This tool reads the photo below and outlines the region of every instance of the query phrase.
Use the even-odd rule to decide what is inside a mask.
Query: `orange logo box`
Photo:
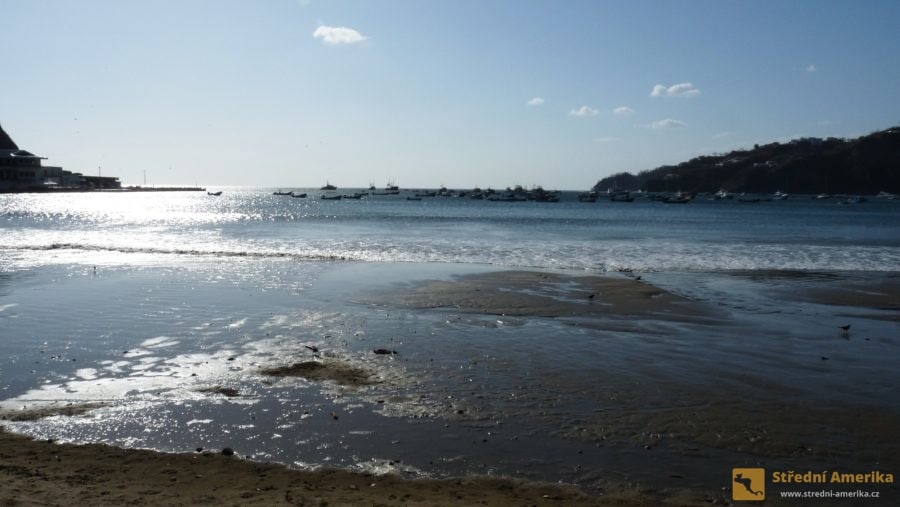
[[[734,468],[732,471],[732,499],[736,501],[761,501],[765,499],[765,470],[762,468]]]

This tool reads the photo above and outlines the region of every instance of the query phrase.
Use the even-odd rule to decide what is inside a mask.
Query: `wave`
[[[323,255],[311,255],[307,253],[295,253],[271,251],[250,251],[212,250],[173,248],[141,247],[113,246],[69,243],[53,243],[45,245],[0,246],[0,250],[46,251],[61,250],[73,250],[93,252],[110,252],[130,254],[149,254],[203,256],[224,257],[275,258],[293,258],[299,260],[328,261],[339,261],[354,260],[344,256],[321,254]]]
[[[869,246],[851,247],[823,246],[720,244],[670,243],[629,241],[549,243],[544,241],[502,242],[498,243],[451,241],[361,241],[311,240],[284,244],[234,242],[229,245],[214,242],[189,247],[58,242],[2,245],[0,251],[30,257],[30,263],[51,262],[45,252],[71,252],[70,261],[77,262],[79,254],[123,254],[115,262],[130,263],[128,256],[135,254],[200,258],[206,257],[311,262],[447,263],[481,265],[515,268],[559,269],[598,272],[661,272],[767,270],[896,272],[900,261],[900,251],[896,248]]]

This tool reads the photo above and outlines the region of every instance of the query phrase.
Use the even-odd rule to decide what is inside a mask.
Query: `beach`
[[[842,381],[871,355],[896,346],[897,280],[891,277],[815,276],[770,273],[761,278],[771,292],[855,319],[852,338],[830,324],[827,340],[803,338],[780,364],[765,365],[776,353],[757,350],[768,340],[737,334],[746,343],[713,345],[708,336],[733,334],[748,321],[736,322],[726,306],[679,295],[651,283],[656,278],[672,283],[666,275],[589,275],[531,270],[440,269],[426,277],[422,267],[337,264],[326,268],[302,295],[308,307],[345,298],[348,310],[303,322],[272,314],[270,294],[214,287],[218,307],[239,298],[263,297],[256,316],[254,303],[217,325],[223,332],[236,331],[241,347],[225,336],[217,339],[226,350],[204,354],[177,353],[179,336],[156,337],[103,361],[104,351],[83,350],[77,357],[61,357],[47,344],[33,355],[50,359],[46,366],[81,362],[65,383],[47,383],[1,405],[9,428],[38,438],[33,442],[5,432],[2,436],[6,502],[12,505],[53,503],[74,496],[84,503],[172,505],[212,502],[351,505],[365,503],[440,505],[486,502],[490,505],[652,505],[663,501],[686,506],[728,501],[728,469],[741,464],[897,469],[897,407],[859,399],[860,381],[892,387],[893,374],[870,364],[852,386],[822,390],[822,382]],[[196,269],[160,286],[161,273],[146,269],[104,272],[60,270],[42,283],[31,276],[31,291],[86,293],[84,285],[108,280],[102,292],[116,291],[121,301],[163,291],[167,302],[190,286],[198,293]],[[351,289],[321,289],[372,271],[393,281],[354,284]],[[105,441],[115,446],[160,449],[176,455],[102,446],[47,443]],[[470,341],[439,338],[434,329],[470,336]],[[151,434],[135,431],[134,423],[157,425]],[[476,350],[455,351],[442,346],[467,348],[490,338]],[[223,448],[232,447],[237,456],[219,456]],[[727,275],[745,281],[746,272]]]

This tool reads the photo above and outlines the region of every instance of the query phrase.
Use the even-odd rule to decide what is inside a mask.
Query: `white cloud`
[[[664,120],[653,121],[648,127],[655,130],[663,129],[676,128],[683,128],[688,126],[687,124],[681,121],[673,119],[662,119]]]
[[[652,90],[650,96],[655,97],[665,96],[674,97],[692,97],[700,94],[700,90],[690,83],[680,83],[667,87],[660,84],[655,85]]]
[[[539,97],[535,97],[526,102],[530,106],[538,106],[543,104],[545,100]]]
[[[359,32],[353,29],[344,27],[339,27],[319,26],[313,33],[313,37],[320,38],[327,44],[352,44],[361,42],[368,39]]]
[[[574,109],[570,110],[569,115],[576,116],[596,116],[599,111],[583,104],[579,109]]]
[[[635,111],[629,107],[625,106],[621,106],[614,109],[613,112],[615,115],[624,116],[630,115],[634,113]]]
[[[666,94],[667,88],[663,85],[659,85],[659,84],[654,86],[652,90],[650,95],[654,97],[662,96]]]
[[[621,139],[617,137],[610,136],[608,137],[603,137],[595,138],[594,142],[601,143],[613,143],[621,141]]]
[[[817,69],[815,65],[813,64],[809,64],[805,69],[807,72],[812,73],[817,71]]]

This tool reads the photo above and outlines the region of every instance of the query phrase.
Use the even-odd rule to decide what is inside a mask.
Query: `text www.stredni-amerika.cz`
[[[876,499],[880,498],[880,492],[876,490],[869,491],[863,490],[856,490],[846,491],[825,489],[827,490],[805,491],[782,491],[778,493],[781,498],[796,498],[800,499],[821,498],[832,498],[836,499],[845,498],[852,499],[869,498]]]

